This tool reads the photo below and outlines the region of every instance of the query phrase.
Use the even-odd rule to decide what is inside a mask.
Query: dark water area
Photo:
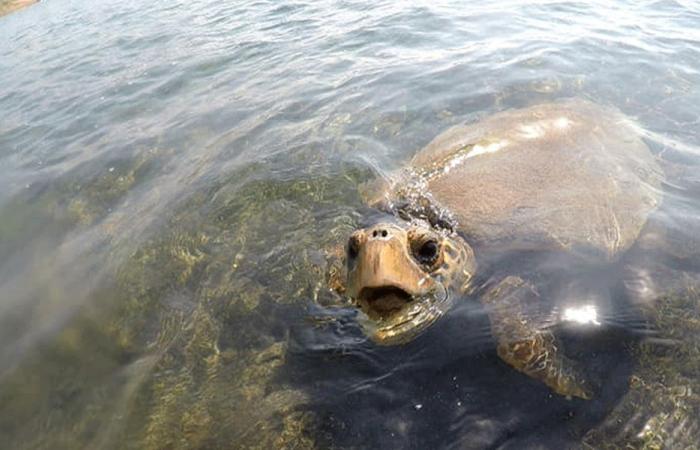
[[[411,2],[322,1],[308,2],[118,1],[46,0],[0,19],[0,448],[169,448],[694,448],[700,440],[700,71],[700,7],[693,1],[604,1]],[[404,166],[417,151],[452,125],[475,122],[499,112],[576,97],[622,111],[662,167],[661,200],[632,248],[609,265],[577,267],[567,260],[543,259],[539,267],[569,276],[538,278],[543,314],[555,313],[559,298],[595,297],[597,315],[578,324],[552,323],[566,350],[598,388],[593,400],[567,399],[505,365],[498,357],[479,289],[454,300],[452,308],[424,333],[405,345],[379,347],[363,334],[360,315],[350,302],[327,287],[330,254],[357,228],[383,216],[363,203],[359,186]],[[524,255],[507,255],[490,265],[504,273]],[[489,285],[495,271],[478,273],[475,286]]]

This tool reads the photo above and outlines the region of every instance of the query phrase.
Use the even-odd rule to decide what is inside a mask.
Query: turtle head
[[[363,325],[370,338],[380,344],[389,345],[406,342],[410,340],[440,317],[449,307],[451,298],[467,289],[475,268],[474,254],[470,246],[455,234],[436,231],[428,226],[381,223],[373,226],[355,231],[349,238],[346,249],[347,269],[347,293],[364,313]]]

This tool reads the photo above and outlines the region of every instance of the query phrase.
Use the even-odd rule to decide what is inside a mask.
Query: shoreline
[[[40,0],[0,0],[0,17],[18,11],[38,2]]]

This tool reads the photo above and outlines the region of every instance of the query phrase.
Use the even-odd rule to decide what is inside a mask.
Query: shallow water
[[[487,2],[477,5],[438,1],[412,3],[349,1],[249,2],[46,1],[0,19],[0,441],[10,448],[144,448],[333,447],[442,448],[622,446],[695,446],[700,438],[700,327],[697,284],[700,276],[700,7],[689,1],[569,2],[565,1]],[[378,347],[364,337],[353,308],[324,286],[328,251],[377,214],[361,204],[358,185],[399,167],[443,129],[501,111],[576,96],[615,107],[631,118],[665,170],[664,200],[639,241],[615,270],[594,267],[580,278],[594,281],[610,307],[598,317],[604,331],[562,330],[566,345],[602,388],[594,401],[565,400],[500,363],[479,301],[461,301],[423,335],[403,347]],[[567,296],[570,286],[554,286],[552,291]]]

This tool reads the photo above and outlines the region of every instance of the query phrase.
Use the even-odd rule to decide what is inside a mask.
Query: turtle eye
[[[414,255],[417,260],[422,264],[428,265],[432,265],[436,261],[438,254],[439,249],[439,245],[437,241],[433,239],[431,239],[424,242],[418,246],[414,251]]]
[[[355,236],[351,236],[348,242],[347,247],[347,254],[349,259],[354,259],[358,256],[360,248],[360,244],[358,238]]]

